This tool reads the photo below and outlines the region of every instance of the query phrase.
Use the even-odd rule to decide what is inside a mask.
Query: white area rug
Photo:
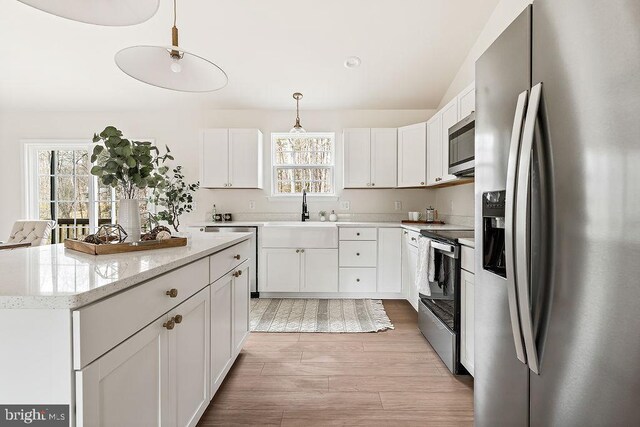
[[[262,298],[264,299],[251,299],[250,330],[257,332],[300,332],[353,333],[376,332],[394,328],[385,311],[381,300],[361,299],[280,299]]]

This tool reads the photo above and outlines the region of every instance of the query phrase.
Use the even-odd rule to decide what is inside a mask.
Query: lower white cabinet
[[[411,240],[412,236],[407,231],[403,232],[402,257],[402,286],[404,294],[416,311],[418,310],[418,291],[416,285],[417,268],[418,258],[418,251],[417,246],[413,245]]]
[[[385,292],[398,293],[402,292],[401,274],[402,266],[401,255],[402,237],[402,230],[399,228],[378,228],[378,235],[377,275],[377,292]]]
[[[472,376],[474,374],[474,274],[462,269],[461,271],[461,353],[460,351],[461,362]]]
[[[236,354],[240,352],[243,344],[249,332],[249,315],[250,293],[250,278],[249,263],[245,262],[232,274],[234,277],[232,290],[233,298],[233,335],[234,351]]]
[[[209,349],[209,288],[207,287],[178,306],[168,314],[155,321],[95,361],[76,373],[76,396],[77,420],[79,425],[90,426],[118,427],[131,425],[142,426],[195,426],[209,402],[208,385]]]
[[[338,249],[276,248],[265,248],[261,251],[264,291],[269,292],[338,292]]]

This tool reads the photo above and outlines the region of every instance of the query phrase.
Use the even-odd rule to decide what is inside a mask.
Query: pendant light
[[[211,61],[180,48],[178,44],[178,29],[176,25],[176,0],[174,0],[174,18],[172,30],[172,46],[166,47],[145,45],[128,47],[116,53],[115,60],[118,67],[126,74],[142,82],[155,86],[178,91],[191,92],[208,92],[218,90],[226,86],[228,82],[228,78],[225,72]]]
[[[138,24],[146,21],[156,14],[159,6],[159,0],[18,0],[22,3],[51,14],[68,19],[85,23],[106,26],[125,26]]]
[[[296,119],[294,127],[290,130],[290,133],[306,133],[306,130],[302,127],[300,123],[299,110],[299,100],[303,98],[303,94],[297,92],[293,94],[293,97],[296,101]]]

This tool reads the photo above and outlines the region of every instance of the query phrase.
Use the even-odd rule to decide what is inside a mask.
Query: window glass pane
[[[56,192],[56,201],[62,201],[71,202],[75,199],[74,192],[74,180],[72,176],[58,176],[55,178]]]
[[[37,159],[38,165],[38,175],[47,175],[51,174],[51,151],[38,151]]]
[[[39,187],[38,192],[38,197],[40,201],[47,201],[51,199],[51,176],[38,176]]]
[[[55,173],[63,175],[72,175],[74,172],[74,152],[65,150],[56,150],[56,162]]]
[[[52,219],[51,210],[51,203],[49,202],[39,202],[39,219]]]
[[[75,196],[74,200],[80,202],[89,201],[89,176],[76,176],[74,180],[75,186]]]
[[[82,175],[89,176],[91,167],[90,166],[89,157],[89,153],[85,150],[77,150],[74,152],[76,169],[75,173],[78,175]]]

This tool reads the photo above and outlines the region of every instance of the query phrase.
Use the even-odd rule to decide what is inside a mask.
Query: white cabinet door
[[[453,181],[457,179],[457,176],[448,174],[449,160],[449,145],[448,130],[458,122],[458,111],[457,98],[448,103],[441,111],[442,119],[442,136],[441,140],[442,154],[442,179],[441,183]]]
[[[175,409],[174,418],[169,425],[182,426],[195,426],[209,404],[209,355],[210,347],[209,343],[210,333],[210,304],[209,286],[188,299],[170,312],[169,317],[174,318],[175,327],[168,332],[170,355],[170,378],[172,405]]]
[[[398,187],[421,187],[426,185],[426,166],[427,162],[426,153],[427,138],[426,131],[426,122],[399,128],[398,131]]]
[[[249,263],[246,262],[236,269],[236,276],[233,282],[233,342],[235,354],[239,353],[246,337],[249,332],[249,314],[250,292],[250,274]]]
[[[80,371],[76,371],[76,420],[78,426],[120,427],[133,425],[140,426],[159,426],[172,425],[173,411],[170,404],[169,381],[169,353],[168,332],[162,325],[167,320],[163,317],[149,325]]]
[[[201,186],[205,188],[223,188],[227,186],[230,180],[229,161],[229,148],[228,129],[207,129],[202,131]]]
[[[338,292],[338,249],[305,249],[302,254],[303,264],[303,278],[301,291],[306,292]]]
[[[427,185],[438,185],[442,179],[443,167],[442,155],[443,151],[442,140],[442,115],[438,113],[433,117],[431,118],[427,124],[427,131],[428,135],[427,142],[427,158],[428,162],[427,173]]]
[[[402,242],[402,230],[399,228],[378,228],[378,235],[377,290],[379,292],[389,292],[398,293],[402,292],[401,274],[402,266],[401,254]]]
[[[397,138],[398,130],[395,128],[372,128],[371,133],[371,187],[376,188],[394,188],[397,184]]]
[[[233,350],[232,326],[233,322],[232,313],[233,301],[232,297],[233,277],[231,274],[227,274],[211,285],[211,353],[210,398],[215,393],[221,384],[232,360]]]
[[[475,83],[473,83],[468,87],[464,89],[458,96],[458,113],[459,121],[466,117],[470,114],[475,111]]]
[[[263,284],[265,292],[299,292],[301,279],[301,264],[300,249],[282,248],[266,248],[261,251],[262,256],[263,276],[264,279]]]
[[[462,269],[461,276],[461,362],[472,376],[474,374],[474,275]]]
[[[371,186],[371,129],[367,128],[355,128],[353,129],[344,129],[343,133],[344,155],[344,188],[362,188]]]
[[[230,174],[229,187],[234,188],[263,188],[263,179],[262,138],[262,133],[256,129],[229,129],[229,164]]]

